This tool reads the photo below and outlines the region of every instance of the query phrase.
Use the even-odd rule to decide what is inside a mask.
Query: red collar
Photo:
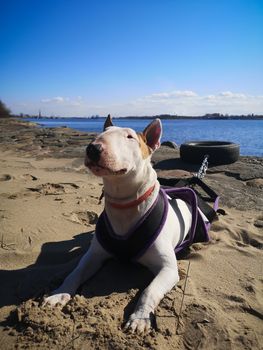
[[[113,208],[120,209],[126,209],[131,208],[137,206],[147,199],[152,193],[153,192],[155,188],[155,184],[147,190],[144,194],[135,200],[130,202],[124,203],[120,203],[108,202]]]

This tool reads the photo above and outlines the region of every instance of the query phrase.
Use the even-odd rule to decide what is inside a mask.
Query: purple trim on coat
[[[175,247],[175,253],[179,252],[188,246],[192,244],[194,238],[197,222],[198,209],[197,204],[197,197],[194,191],[190,188],[183,187],[181,188],[174,188],[162,190],[168,195],[172,195],[176,194],[176,197],[186,202],[191,206],[192,210],[192,220],[191,227],[186,239],[184,240]]]
[[[201,224],[203,228],[203,231],[205,235],[204,242],[206,242],[210,241],[210,237],[208,232],[209,232],[211,225],[211,223],[209,222],[205,222],[201,217]],[[200,215],[199,213],[198,215]]]
[[[216,212],[218,210],[219,202],[219,198],[221,197],[217,196],[214,202],[213,208]]]
[[[149,241],[137,255],[132,258],[132,261],[136,260],[143,256],[143,255],[151,246],[155,241],[161,232],[166,221],[168,212],[168,199],[162,189],[161,188],[157,197],[158,200],[161,195],[164,201],[164,210],[162,216],[161,223],[158,229]],[[157,199],[156,201],[157,204]]]

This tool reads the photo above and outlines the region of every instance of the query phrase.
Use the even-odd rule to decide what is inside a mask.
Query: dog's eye
[[[129,134],[130,135],[127,135],[128,140],[129,139],[133,139],[134,137],[133,136]]]

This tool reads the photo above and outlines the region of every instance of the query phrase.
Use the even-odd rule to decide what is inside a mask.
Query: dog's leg
[[[95,274],[99,269],[102,265],[105,260],[110,256],[100,245],[95,236],[92,241],[91,245],[88,251],[84,255],[81,259],[77,266],[66,278],[63,283],[59,288],[52,292],[52,295],[44,299],[44,305],[48,304],[53,306],[57,304],[65,305],[76,292],[79,286]]]
[[[150,284],[144,291],[141,296],[136,306],[134,313],[130,317],[128,321],[125,326],[125,330],[133,332],[143,333],[148,332],[151,326],[151,322],[150,317],[159,303],[166,293],[170,291],[176,284],[179,280],[177,264],[176,257],[172,248],[168,257],[167,252],[161,256],[159,251],[159,258],[151,254],[151,259],[146,262],[147,263],[141,262],[148,267],[154,272],[156,273],[156,276]],[[158,260],[158,266],[156,263]]]

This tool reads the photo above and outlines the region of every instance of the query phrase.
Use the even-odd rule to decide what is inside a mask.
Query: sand
[[[261,349],[263,342],[263,265],[262,159],[246,158],[238,165],[211,169],[206,178],[208,183],[213,184],[218,193],[222,187],[221,213],[211,229],[211,241],[205,244],[199,243],[192,246],[190,250],[179,262],[180,282],[161,302],[156,311],[152,331],[145,336],[123,333],[122,325],[132,311],[139,294],[151,280],[152,276],[146,269],[138,265],[122,264],[114,260],[109,260],[92,279],[79,288],[78,293],[64,308],[42,307],[42,297],[59,285],[65,276],[76,264],[88,247],[92,237],[97,217],[103,208],[103,202],[98,204],[103,182],[88,172],[83,165],[83,156],[85,145],[92,135],[78,133],[69,129],[47,130],[14,121],[2,121],[0,143],[0,279],[0,349],[128,349]],[[258,168],[255,177],[242,179],[242,171],[247,163],[252,164],[250,174]],[[226,172],[236,173],[239,165],[239,178],[228,176]],[[180,164],[180,169],[190,171],[187,167]],[[163,153],[168,156],[170,151],[166,149]],[[155,162],[160,161],[157,154]],[[232,200],[237,195],[238,201]]]

